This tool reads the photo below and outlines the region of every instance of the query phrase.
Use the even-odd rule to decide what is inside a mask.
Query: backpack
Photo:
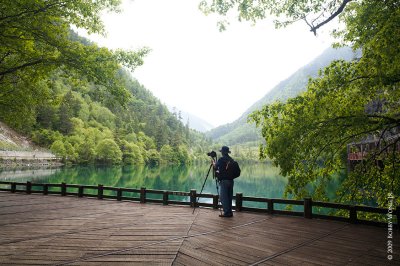
[[[234,160],[232,159],[228,161],[226,165],[226,171],[227,175],[230,179],[234,179],[240,176],[241,172],[241,170],[238,163]]]

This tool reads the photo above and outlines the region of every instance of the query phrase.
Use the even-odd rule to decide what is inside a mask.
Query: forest
[[[38,145],[48,149],[68,163],[79,164],[187,164],[204,157],[211,143],[204,135],[189,128],[189,121],[183,122],[178,111],[171,112],[132,76],[130,72],[143,63],[143,58],[149,51],[148,47],[135,51],[111,50],[101,47],[77,35],[71,28],[72,24],[86,29],[90,32],[103,33],[104,29],[99,16],[101,10],[118,10],[119,1],[37,1],[19,0],[17,1],[1,1],[0,30],[2,34],[0,48],[0,120],[17,130],[29,136]]]

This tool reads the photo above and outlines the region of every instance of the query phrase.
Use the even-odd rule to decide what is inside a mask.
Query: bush
[[[126,164],[143,164],[144,162],[144,160],[142,156],[140,147],[134,143],[125,141],[121,141],[121,146],[123,161]]]
[[[121,163],[122,157],[122,153],[120,149],[114,140],[110,139],[105,139],[101,141],[100,141],[96,147],[97,160],[102,163],[111,164],[117,164]]]
[[[61,133],[57,131],[54,131],[46,129],[42,129],[40,130],[34,131],[32,134],[32,141],[36,143],[37,145],[41,146],[50,147],[55,141],[59,140],[63,141],[63,137]]]
[[[159,165],[160,161],[160,155],[157,150],[153,149],[152,149],[147,152],[147,162],[150,166],[154,166]]]
[[[64,144],[61,140],[58,140],[54,141],[50,148],[50,149],[55,155],[60,156],[64,158],[65,158],[66,154],[66,150]]]

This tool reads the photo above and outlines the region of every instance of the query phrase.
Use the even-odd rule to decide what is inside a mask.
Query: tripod
[[[209,175],[211,170],[212,169],[214,164],[217,159],[217,157],[213,158],[212,156],[212,160],[213,160],[211,163],[204,181],[201,189],[200,194],[201,194],[204,188]],[[212,173],[213,179],[215,179],[216,186],[218,197],[218,204],[220,203],[219,194],[218,182],[216,177],[215,176],[215,170],[213,169]],[[193,211],[192,213],[193,215],[195,210],[198,200],[199,202],[199,197],[197,197],[197,201],[196,199],[195,203],[193,207]],[[221,213],[222,215],[222,211],[220,209]]]

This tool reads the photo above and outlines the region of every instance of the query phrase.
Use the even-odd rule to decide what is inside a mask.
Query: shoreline
[[[0,158],[0,169],[24,168],[28,169],[33,168],[54,167],[59,167],[65,165],[59,161],[51,160],[52,161],[47,160],[35,159],[8,159]]]

